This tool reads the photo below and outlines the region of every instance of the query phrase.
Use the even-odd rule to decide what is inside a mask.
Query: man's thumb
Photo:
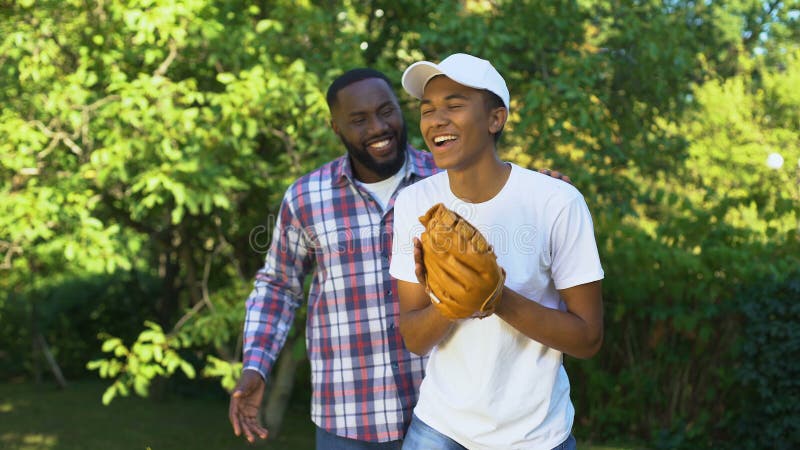
[[[232,397],[237,398],[241,398],[247,395],[252,389],[252,387],[248,385],[244,385],[238,384],[234,389],[232,393]]]

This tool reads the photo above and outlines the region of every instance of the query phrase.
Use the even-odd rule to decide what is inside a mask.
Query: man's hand
[[[572,184],[570,177],[558,171],[547,169],[539,169],[538,172],[561,180],[566,182]]]
[[[229,418],[236,436],[240,436],[243,431],[248,441],[252,443],[259,439],[266,439],[268,435],[268,430],[260,424],[259,413],[265,388],[265,381],[256,370],[244,370],[238,382],[231,395],[229,410]]]

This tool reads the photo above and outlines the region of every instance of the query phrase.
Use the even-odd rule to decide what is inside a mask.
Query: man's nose
[[[370,117],[368,123],[368,133],[373,134],[379,134],[384,132],[389,129],[389,125],[385,119],[379,115],[375,115]]]

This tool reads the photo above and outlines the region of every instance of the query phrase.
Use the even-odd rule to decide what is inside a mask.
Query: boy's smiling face
[[[495,151],[493,134],[499,130],[505,121],[505,108],[490,109],[484,91],[462,85],[445,76],[436,76],[429,81],[425,87],[420,106],[420,130],[427,146],[433,155],[437,166],[449,170],[460,170],[471,166],[480,159]]]

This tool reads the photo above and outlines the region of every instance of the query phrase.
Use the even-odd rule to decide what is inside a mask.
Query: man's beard
[[[383,162],[376,161],[369,153],[365,147],[358,146],[348,141],[340,134],[339,137],[346,148],[350,156],[377,175],[382,179],[388,178],[398,172],[404,163],[407,144],[407,130],[404,122],[400,134],[395,136],[397,143],[397,151],[394,159]]]

